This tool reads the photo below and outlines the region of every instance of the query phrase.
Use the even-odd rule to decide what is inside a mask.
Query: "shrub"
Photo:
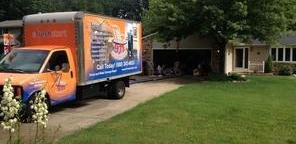
[[[272,61],[272,57],[270,56],[269,55],[265,63],[265,64],[264,68],[265,66],[265,73],[269,73],[272,72],[273,66]]]
[[[222,74],[210,73],[207,78],[206,80],[211,81],[227,81],[228,79],[228,77],[227,76]]]
[[[20,103],[15,97],[13,92],[13,88],[11,84],[11,79],[9,78],[5,80],[5,83],[3,87],[3,95],[2,99],[0,103],[0,115],[3,120],[1,120],[1,125],[4,130],[8,131],[9,135],[9,140],[6,142],[8,143],[12,143],[12,132],[13,134],[18,127],[19,130],[19,111],[21,107]]]
[[[294,74],[295,72],[296,74],[296,64],[294,63],[273,63],[273,72],[274,72],[279,75],[281,69],[282,71],[283,67],[287,66],[291,68]]]
[[[245,75],[241,75],[236,73],[234,73],[228,76],[229,80],[236,81],[246,81],[247,79]]]
[[[281,67],[280,66],[279,75],[281,75],[288,76],[293,74],[293,70],[291,66],[285,65]]]

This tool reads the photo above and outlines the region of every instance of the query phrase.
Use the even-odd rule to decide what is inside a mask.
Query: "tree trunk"
[[[217,41],[215,45],[213,46],[212,55],[212,72],[217,73],[223,74],[224,73],[225,57],[225,47],[227,42],[223,40],[224,41]]]
[[[176,40],[176,61],[180,61],[179,52],[180,44],[180,40]]]

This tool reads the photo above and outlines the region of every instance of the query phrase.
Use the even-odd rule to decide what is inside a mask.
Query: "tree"
[[[218,47],[223,54],[225,46],[229,40],[235,40],[246,41],[252,39],[256,39],[268,42],[273,42],[279,38],[283,32],[285,32],[295,27],[296,12],[295,10],[296,0],[186,0],[182,1],[174,0],[150,0],[149,10],[145,12],[144,23],[144,33],[158,32],[160,40],[167,41],[175,39],[179,40],[193,34],[197,34],[200,36],[207,37],[214,40],[214,47]],[[224,59],[222,54],[220,57],[221,61],[220,66],[224,64]]]
[[[29,11],[29,7],[30,3],[26,3],[29,1],[27,0],[1,0],[0,3],[0,20],[2,21],[4,20],[19,19],[23,16],[20,16],[25,12]]]
[[[141,20],[141,15],[143,11],[144,10],[148,8],[148,0],[119,0],[113,1],[107,0],[102,2],[104,6],[105,10],[105,14],[107,14],[118,17],[126,19],[137,20]]]
[[[144,9],[148,8],[148,0],[116,0],[112,1],[108,0],[66,0],[60,1],[62,0],[2,0],[0,3],[0,19],[1,21],[5,20],[20,19],[25,15],[32,14],[40,12],[45,13],[45,12],[68,11],[85,11],[95,13],[101,13],[112,16],[116,16],[122,18],[130,19],[135,20],[141,20],[141,14]]]

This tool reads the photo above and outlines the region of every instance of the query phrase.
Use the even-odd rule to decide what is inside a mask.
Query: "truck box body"
[[[25,46],[20,48],[15,48],[0,60],[0,89],[4,84],[4,79],[10,77],[12,80],[12,86],[16,89],[17,95],[22,97],[22,102],[27,103],[35,97],[33,96],[43,88],[47,91],[46,95],[50,102],[47,104],[54,105],[68,101],[79,100],[88,97],[97,96],[100,91],[107,92],[109,97],[119,99],[123,97],[125,93],[125,87],[129,87],[129,76],[142,72],[142,59],[141,55],[142,35],[141,23],[101,15],[97,15],[80,12],[57,12],[55,13],[33,14],[24,17],[24,40]]]
[[[130,21],[99,15],[90,14],[82,12],[58,12],[56,13],[52,13],[28,15],[24,17],[24,41],[26,47],[42,45],[56,45],[70,48],[76,67],[76,77],[78,86],[83,86],[95,83],[119,78],[141,73],[142,69],[142,58],[141,54],[142,50],[142,32],[141,23],[133,21]]]

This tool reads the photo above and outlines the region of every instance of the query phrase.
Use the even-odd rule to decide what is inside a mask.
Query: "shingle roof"
[[[0,28],[4,28],[15,27],[23,27],[23,21],[21,20],[8,20],[0,22]]]
[[[286,34],[288,35],[284,36],[278,40],[279,44],[286,45],[296,45],[296,32],[292,32],[294,33]],[[252,45],[265,45],[266,43],[267,42],[263,42],[257,39],[251,39],[250,42]]]
[[[279,41],[281,44],[286,45],[296,45],[296,32],[289,34],[286,36],[282,37]]]
[[[261,40],[255,39],[251,39],[250,42],[252,45],[266,45],[266,43],[264,42],[259,41]]]

